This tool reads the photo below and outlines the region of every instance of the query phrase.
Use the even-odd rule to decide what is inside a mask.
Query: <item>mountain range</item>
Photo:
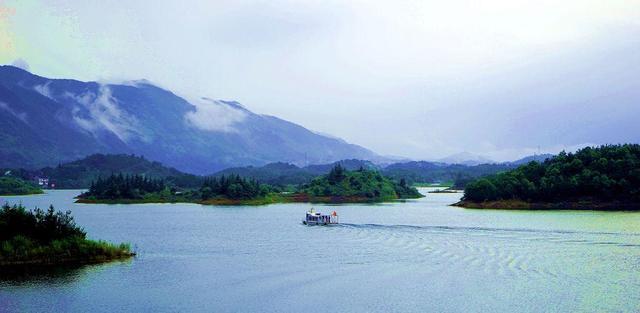
[[[76,160],[95,153],[114,153],[137,154],[189,173],[209,174],[228,167],[253,165],[258,166],[274,162],[284,162],[300,165],[329,163],[344,159],[360,159],[383,162],[384,158],[369,150],[334,137],[319,134],[294,123],[272,116],[254,113],[235,101],[212,100],[207,98],[187,99],[143,80],[116,84],[45,78],[13,66],[0,66],[0,122],[3,126],[0,136],[0,167],[13,168],[38,168]]]
[[[449,164],[457,164],[473,166],[474,165],[495,163],[497,162],[482,156],[473,154],[468,152],[459,152],[461,153],[454,154],[441,159],[437,160],[437,162]]]

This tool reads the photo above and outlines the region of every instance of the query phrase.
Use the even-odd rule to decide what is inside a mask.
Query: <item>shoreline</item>
[[[108,256],[98,256],[87,258],[78,257],[44,258],[39,258],[27,260],[0,260],[0,269],[8,267],[33,266],[42,266],[44,267],[66,265],[79,265],[96,264],[112,262],[112,261],[127,260],[136,256],[136,252],[130,252],[128,253],[112,257]]]
[[[488,201],[481,202],[465,201],[463,200],[450,205],[470,209],[486,209],[509,210],[584,210],[607,211],[640,211],[640,203],[612,201],[614,202],[575,201],[549,202],[528,202],[520,200],[510,200]]]
[[[264,198],[254,199],[240,199],[218,198],[203,200],[189,200],[185,199],[175,200],[153,199],[119,199],[115,200],[109,199],[86,199],[78,198],[74,203],[93,204],[139,204],[162,203],[187,203],[207,205],[216,205],[239,206],[245,205],[252,206],[256,206],[272,204],[289,203],[336,204],[355,204],[378,203],[390,203],[415,199],[420,199],[418,198],[375,199],[360,197],[330,196],[311,196],[304,194],[297,194],[284,196],[280,195],[270,196]]]
[[[40,190],[39,192],[34,192],[18,194],[0,194],[0,196],[10,196],[8,197],[17,196],[23,196],[34,195],[38,195],[45,194],[44,190]]]

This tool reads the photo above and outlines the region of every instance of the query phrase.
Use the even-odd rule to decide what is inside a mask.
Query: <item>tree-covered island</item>
[[[562,153],[541,163],[533,162],[513,170],[479,179],[466,185],[463,200],[455,205],[470,208],[548,209],[588,209],[611,210],[640,210],[640,144],[625,144],[623,145],[607,145],[594,148],[588,147],[573,153]]]
[[[397,183],[384,176],[378,171],[361,168],[354,171],[348,171],[338,164],[326,175],[319,176],[309,183],[301,186],[295,196],[298,201],[323,202],[375,202],[390,201],[400,199],[407,199],[423,197],[416,188],[408,185],[403,178]]]
[[[86,232],[75,224],[74,220],[69,211],[65,212],[56,211],[52,206],[46,211],[37,208],[32,211],[28,211],[21,205],[14,205],[4,204],[0,210],[0,266],[25,265],[45,265],[97,263],[126,258],[134,256],[128,244],[115,245],[102,241],[91,240],[86,238]]]
[[[85,203],[141,203],[186,202],[206,204],[235,205],[255,205],[285,202],[313,202],[336,203],[380,202],[401,199],[418,198],[423,196],[415,188],[410,186],[403,180],[397,183],[385,177],[375,170],[361,169],[353,171],[349,171],[337,164],[328,175],[319,176],[309,183],[300,185],[287,192],[281,187],[261,183],[253,179],[245,178],[235,175],[204,178],[200,188],[184,188],[169,185],[161,179],[152,179],[137,175],[112,175],[105,179],[100,178],[93,182],[89,190],[78,197],[78,202]]]

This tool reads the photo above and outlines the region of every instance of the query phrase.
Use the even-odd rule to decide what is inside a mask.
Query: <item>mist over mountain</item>
[[[532,161],[535,161],[541,163],[543,162],[547,159],[551,158],[555,155],[546,153],[544,154],[538,154],[529,156],[510,162],[504,162],[506,163],[516,165],[521,165],[526,164]]]
[[[461,153],[454,154],[438,160],[437,161],[442,163],[453,164],[457,164],[473,166],[474,165],[495,163],[495,161],[482,156],[477,155],[467,152],[459,152]]]
[[[262,165],[273,162],[285,162],[300,165],[329,163],[344,159],[358,159],[380,161],[384,159],[371,151],[340,139],[319,134],[301,126],[273,116],[256,114],[234,101],[213,100],[208,98],[186,99],[143,80],[117,84],[105,84],[65,79],[51,79],[34,75],[18,67],[0,66],[0,122],[4,128],[0,136],[0,167],[15,167],[38,168],[75,160],[96,153],[124,153],[141,155],[186,172],[204,174],[233,166]]]

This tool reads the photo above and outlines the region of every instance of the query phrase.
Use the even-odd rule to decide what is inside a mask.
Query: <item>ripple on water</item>
[[[612,246],[630,248],[639,248],[638,234],[628,233],[569,231],[557,230],[513,229],[470,227],[365,224],[342,224],[331,229],[349,242],[356,242],[364,247],[376,247],[376,254],[367,249],[367,256],[385,261],[390,253],[396,256],[394,260],[405,260],[412,263],[446,264],[450,267],[466,268],[480,271],[490,276],[495,275],[508,277],[517,276],[526,276],[551,279],[563,279],[574,273],[562,272],[558,269],[570,268],[577,259],[584,259],[584,245],[596,246]]]

